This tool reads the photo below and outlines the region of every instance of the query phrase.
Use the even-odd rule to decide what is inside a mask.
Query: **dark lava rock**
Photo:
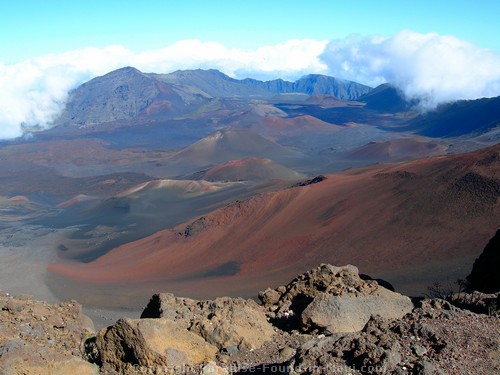
[[[481,292],[488,293],[500,292],[500,228],[485,247],[483,252],[476,260],[473,265],[473,268],[471,272],[467,277],[467,279],[470,283],[472,288]]]
[[[291,186],[292,187],[300,187],[318,183],[323,181],[327,179],[327,177],[323,175],[319,175],[311,179],[305,180],[307,181],[302,181]]]

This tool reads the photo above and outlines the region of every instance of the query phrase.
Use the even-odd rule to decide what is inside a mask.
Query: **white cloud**
[[[282,78],[292,80],[309,73],[322,73],[375,86],[385,82],[394,82],[409,98],[424,97],[427,105],[432,106],[444,101],[500,95],[500,56],[454,37],[435,34],[421,34],[410,31],[404,31],[392,36],[352,36],[341,40],[321,41],[308,39],[287,41],[283,43],[251,50],[231,49],[219,43],[194,40],[180,41],[164,48],[136,53],[121,46],[111,46],[104,48],[89,48],[58,54],[52,54],[9,65],[0,63],[0,140],[22,135],[21,124],[48,126],[64,105],[69,90],[94,77],[124,66],[133,66],[145,72],[167,73],[179,69],[214,68],[236,78],[250,77],[260,79]]]
[[[484,49],[452,36],[443,36],[435,33],[423,34],[410,31],[404,31],[389,37],[376,36],[366,37],[352,36],[342,40],[334,40],[329,43],[320,59],[328,65],[328,74],[368,84],[374,86],[386,82],[392,82],[402,90],[408,98],[420,98],[428,109],[440,103],[461,99],[471,99],[500,95],[500,55]]]
[[[304,39],[288,41],[274,46],[267,46],[251,51],[227,48],[221,44],[214,42],[203,42],[196,40],[186,40],[175,43],[165,48],[135,53],[121,46],[111,46],[104,48],[89,48],[58,54],[52,54],[10,65],[0,64],[0,139],[12,138],[22,135],[21,124],[30,125],[48,126],[64,105],[69,90],[94,77],[124,66],[133,66],[145,72],[167,73],[179,69],[210,68],[218,69],[229,75],[239,78],[251,77],[258,78],[295,78],[304,74],[322,72],[327,68],[318,58],[328,42]]]
[[[327,41],[305,40],[291,40],[284,43],[271,46],[265,46],[252,51],[246,51],[238,49],[229,49],[221,44],[214,42],[203,42],[196,40],[188,40],[180,41],[162,49],[143,52],[129,57],[129,64],[138,68],[143,71],[156,72],[170,72],[178,69],[213,68],[218,69],[231,76],[239,78],[246,78],[249,74],[253,77],[295,77],[312,72],[322,72],[327,68],[317,57],[324,51]]]
[[[124,54],[124,50],[117,47],[109,47],[101,50],[92,48],[55,55],[49,55],[11,65],[0,64],[0,139],[13,138],[22,135],[21,124],[30,126],[39,125],[43,127],[48,125],[63,107],[69,90],[95,76],[106,72],[119,66],[115,62],[119,56]]]

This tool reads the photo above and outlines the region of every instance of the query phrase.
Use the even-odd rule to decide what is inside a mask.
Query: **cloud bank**
[[[403,31],[391,37],[375,36],[368,37],[352,36],[342,40],[333,40],[327,46],[321,58],[328,66],[328,74],[374,86],[387,82],[393,83],[410,99],[420,99],[424,108],[433,108],[442,103],[462,99],[473,99],[500,95],[500,54],[480,48],[470,43],[452,36],[443,36],[435,33],[423,34],[410,31]]]
[[[392,36],[351,36],[342,40],[322,41],[308,39],[287,41],[280,44],[262,47],[254,50],[230,49],[219,43],[194,40],[180,41],[164,48],[136,53],[122,46],[111,46],[104,48],[89,48],[58,54],[52,54],[9,65],[0,63],[0,140],[21,136],[23,126],[48,127],[63,107],[69,91],[87,80],[124,66],[133,66],[145,72],[167,73],[179,69],[214,68],[236,78],[250,77],[260,79],[282,78],[293,80],[305,74],[315,73],[326,74],[374,86],[386,82],[392,82],[402,90],[408,98],[423,98],[425,105],[431,107],[443,102],[460,99],[470,99],[500,95],[500,55],[451,36],[404,31]]]

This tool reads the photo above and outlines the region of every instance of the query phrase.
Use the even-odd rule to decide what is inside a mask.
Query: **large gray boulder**
[[[388,319],[399,319],[414,308],[409,298],[389,290],[381,286],[374,280],[364,280],[360,277],[358,269],[354,266],[350,265],[339,267],[327,264],[323,264],[318,267],[300,275],[285,286],[281,286],[275,289],[268,289],[258,294],[269,315],[275,323],[285,329],[300,329],[304,331],[325,330],[332,333],[353,332],[361,330],[373,314]]]
[[[318,328],[333,333],[342,333],[361,331],[372,315],[378,315],[386,319],[392,320],[401,318],[406,314],[412,311],[413,307],[411,300],[407,297],[384,289],[380,289],[377,294],[357,297],[345,296],[336,296],[324,293],[317,295],[301,314],[301,322],[303,330],[310,330]]]

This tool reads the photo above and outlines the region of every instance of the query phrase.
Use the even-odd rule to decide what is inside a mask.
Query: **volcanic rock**
[[[44,302],[35,300],[29,296],[12,296],[6,293],[0,293],[0,373],[5,374],[68,374],[72,373],[85,374],[98,374],[98,368],[84,360],[81,348],[86,337],[90,336],[93,331],[93,323],[81,313],[81,305],[73,301],[54,305]]]
[[[460,292],[452,294],[450,298],[454,305],[459,306],[460,308],[469,310],[478,313],[490,315],[495,315],[500,316],[500,292],[488,294],[475,291],[469,293],[460,291]]]
[[[200,375],[227,375],[229,374],[228,370],[219,366],[214,362],[209,362],[208,364],[203,367],[200,373]]]
[[[232,347],[241,348],[258,348],[265,342],[271,340],[275,330],[265,317],[263,309],[252,300],[245,300],[241,298],[235,298],[223,297],[212,300],[199,301],[187,298],[176,297],[169,293],[161,293],[153,296],[142,314],[140,318],[159,318],[172,320],[185,329],[197,334],[222,351]]]
[[[390,322],[379,317],[372,317],[361,332],[339,335],[324,336],[320,335],[315,336],[298,348],[296,356],[289,362],[290,374],[328,374],[336,372],[354,374],[408,374],[484,373],[487,368],[498,370],[500,365],[497,355],[498,336],[486,334],[486,330],[498,326],[500,321],[496,318],[478,315],[452,307],[444,301],[436,300],[427,302],[402,318]],[[480,350],[486,350],[488,355],[480,354]]]
[[[276,289],[268,289],[260,293],[259,297],[270,314],[277,324],[292,329],[299,327],[306,332],[316,329],[325,330],[332,333],[343,332],[353,332],[361,330],[373,314],[389,319],[395,319],[400,318],[413,309],[413,304],[409,298],[379,286],[375,280],[364,280],[360,278],[358,270],[355,266],[349,265],[340,267],[324,264],[319,267],[301,275],[285,286],[281,286]]]
[[[473,268],[471,272],[467,277],[467,279],[470,283],[472,288],[481,292],[490,293],[500,292],[500,229],[498,229],[494,237],[489,242],[484,249],[483,253],[477,258],[473,265]]]
[[[303,312],[301,316],[301,321],[303,329],[308,330],[315,328],[321,328],[333,333],[346,332],[355,332],[361,330],[372,315],[379,315],[386,319],[396,319],[400,318],[412,310],[413,305],[408,297],[381,288],[376,295],[354,297],[344,296],[340,297],[323,293],[316,296]]]
[[[252,300],[224,297],[213,300],[198,301],[193,299],[177,297],[169,293],[161,293],[153,296],[139,319],[121,319],[114,325],[100,331],[94,341],[99,361],[107,371],[127,372],[139,368],[178,368],[188,366],[206,372],[213,368],[202,365],[215,359],[216,352],[231,354],[243,349],[259,348],[265,342],[271,340],[275,332],[273,327],[267,320],[263,309]],[[214,367],[218,372],[223,370]]]
[[[57,353],[53,348],[45,347],[39,347],[35,345],[15,343],[10,342],[5,354],[1,354],[0,372],[5,375],[12,374],[46,375],[59,374],[68,374],[97,375],[99,372],[98,367],[82,359],[72,355],[66,355]]]
[[[307,186],[309,185],[318,183],[326,179],[327,177],[323,175],[319,175],[311,179],[297,183],[291,186],[292,187],[296,187]]]
[[[434,365],[429,362],[425,361],[420,361],[415,364],[415,365],[413,369],[413,373],[416,375],[444,375],[444,372],[439,369],[437,369]]]
[[[115,373],[132,374],[187,374],[276,373],[292,375],[305,374],[412,374],[499,373],[500,369],[500,318],[460,309],[447,301],[436,299],[421,301],[418,306],[403,316],[395,318],[389,314],[401,314],[409,300],[380,286],[368,277],[360,278],[356,266],[337,267],[324,264],[301,275],[289,284],[259,293],[265,307],[259,306],[253,301],[226,297],[203,301],[176,297],[168,293],[154,295],[139,320],[124,318],[92,337],[85,325],[80,306],[74,302],[53,305],[34,301],[31,297],[0,295],[0,372],[7,374],[111,374]],[[361,330],[346,333],[344,329],[337,331],[338,325],[347,326],[360,316],[366,320]],[[285,330],[274,328],[266,321],[266,309],[268,318]],[[388,310],[380,312],[382,300]],[[347,312],[350,318],[342,320]]]
[[[209,344],[199,336],[185,329],[174,321],[167,319],[134,319],[122,318],[115,325],[101,330],[96,337],[96,345],[100,355],[100,359],[105,369],[113,371],[125,372],[136,366],[156,367],[173,366],[198,365],[215,359],[217,348]]]

